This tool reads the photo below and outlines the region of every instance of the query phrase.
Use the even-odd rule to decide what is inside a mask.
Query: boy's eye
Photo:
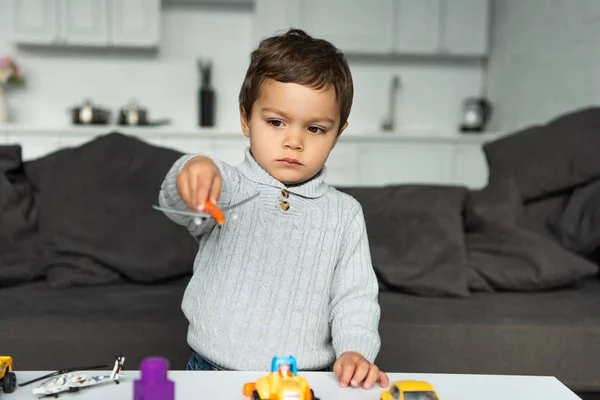
[[[316,126],[312,126],[307,129],[313,133],[325,133],[325,130],[322,128]]]
[[[282,125],[282,121],[278,120],[270,120],[268,121],[272,126],[276,127],[280,127]]]

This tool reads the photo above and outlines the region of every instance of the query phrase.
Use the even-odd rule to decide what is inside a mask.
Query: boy
[[[237,218],[230,218],[220,227],[213,221],[195,225],[192,217],[166,213],[175,222],[185,226],[200,243],[193,274],[182,301],[182,309],[189,321],[188,342],[193,351],[187,369],[227,369],[268,370],[272,356],[295,355],[299,369],[314,370],[333,369],[341,384],[369,388],[376,382],[386,388],[389,377],[372,364],[380,348],[378,329],[380,310],[377,300],[378,284],[372,267],[362,208],[356,200],[326,185],[324,164],[346,126],[353,95],[353,83],[345,57],[327,41],[315,39],[300,30],[291,29],[285,34],[264,39],[254,53],[239,95],[241,127],[250,142],[243,161],[237,168],[204,155],[186,155],[179,159],[169,171],[161,188],[159,203],[164,207],[202,211],[206,199],[223,207],[259,194],[235,210]]]

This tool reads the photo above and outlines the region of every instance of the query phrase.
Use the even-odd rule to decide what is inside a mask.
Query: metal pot
[[[170,119],[162,119],[151,121],[149,117],[149,113],[146,108],[140,106],[137,100],[131,100],[119,111],[118,123],[119,125],[138,126],[156,126],[165,125],[170,123]]]
[[[149,125],[148,114],[147,109],[140,106],[136,100],[131,100],[119,111],[119,116],[118,125],[129,125],[133,126],[142,125]]]
[[[99,107],[94,105],[90,99],[86,99],[81,106],[77,106],[68,110],[71,115],[71,120],[73,124],[109,124],[110,118],[111,113],[109,109]]]

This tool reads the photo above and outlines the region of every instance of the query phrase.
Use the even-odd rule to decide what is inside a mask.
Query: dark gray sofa
[[[598,373],[598,358],[600,354],[600,281],[590,280],[580,287],[529,293],[511,293],[503,292],[474,294],[468,299],[448,299],[400,294],[387,290],[381,292],[380,299],[383,314],[380,329],[383,345],[378,361],[383,368],[390,371],[486,374],[533,375],[555,376],[576,392],[600,393],[600,379]]]
[[[576,392],[600,392],[597,364],[600,355],[600,284],[598,280],[600,157],[600,109],[586,109],[562,117],[543,126],[531,127],[484,146],[490,169],[490,184],[480,192],[452,186],[411,185],[365,188],[338,188],[356,197],[363,204],[373,260],[380,282],[382,348],[377,361],[385,371],[554,375]],[[168,357],[173,369],[183,369],[190,353],[185,341],[187,326],[179,305],[190,271],[196,245],[185,232],[152,209],[161,180],[179,152],[150,145],[114,132],[77,148],[63,150],[38,160],[22,163],[18,146],[4,146],[0,152],[0,338],[2,352],[14,356],[16,370],[47,370],[109,362],[118,354],[126,355],[128,368],[135,368],[144,356],[157,355]]]
[[[467,298],[441,298],[402,294],[383,289],[380,295],[382,318],[380,326],[382,346],[377,362],[385,370],[391,372],[431,372],[454,373],[548,375],[555,376],[575,391],[600,392],[600,379],[597,373],[597,362],[600,352],[600,282],[590,280],[584,287],[532,293],[479,293]],[[0,290],[2,309],[0,337],[3,352],[14,356],[16,370],[53,370],[66,367],[104,364],[123,352],[127,357],[127,368],[135,368],[146,355],[161,355],[169,358],[172,369],[184,369],[190,352],[185,342],[187,325],[180,308],[180,302],[187,279],[183,278],[173,282],[144,285],[125,283],[58,290],[50,288],[44,281]]]

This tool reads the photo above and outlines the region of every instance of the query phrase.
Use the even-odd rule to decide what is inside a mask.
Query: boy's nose
[[[295,150],[302,150],[303,146],[302,133],[291,131],[286,136],[283,143],[284,147],[285,148]]]

